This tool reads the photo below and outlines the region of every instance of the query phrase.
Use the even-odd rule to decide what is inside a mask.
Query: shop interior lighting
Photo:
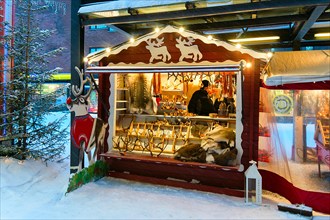
[[[155,31],[157,34],[160,30],[160,28],[158,27],[157,28],[156,26]]]
[[[132,36],[132,38],[130,38],[130,42],[132,43],[136,41],[135,40]]]
[[[330,21],[321,21],[319,22],[315,22],[312,26],[311,28],[329,28],[330,24]]]
[[[268,58],[270,59],[273,55],[273,53],[272,52],[268,52],[267,55]]]
[[[241,47],[241,44],[238,43],[234,46],[238,49],[242,48]]]
[[[184,30],[183,26],[182,28],[181,26],[179,29],[179,32],[183,32]]]
[[[233,39],[229,39],[230,42],[236,43],[247,42],[258,41],[262,41],[277,40],[281,38],[278,36],[270,36],[268,37],[263,37],[249,38]]]
[[[249,62],[247,64],[246,62],[246,67],[249,68],[253,65]]]
[[[327,32],[323,33],[318,33],[313,36],[315,37],[325,37],[329,38],[330,36],[330,32]]]
[[[86,57],[84,57],[83,60],[84,62],[88,62],[88,58]]]
[[[106,47],[106,51],[108,54],[111,50],[111,48],[109,46],[107,49]]]
[[[207,38],[208,40],[212,40],[213,37],[210,35],[208,35]]]

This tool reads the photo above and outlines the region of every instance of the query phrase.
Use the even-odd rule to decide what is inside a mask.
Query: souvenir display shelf
[[[202,133],[211,130],[214,124],[219,124],[225,127],[236,128],[236,114],[231,114],[226,117],[214,113],[209,116],[197,116],[187,112],[187,103],[188,83],[184,84],[181,83],[177,85],[164,76],[158,75],[154,75],[152,82],[154,88],[153,93],[161,96],[157,108],[157,114],[137,113],[131,113],[133,104],[130,104],[138,99],[138,95],[145,95],[150,93],[145,89],[149,81],[134,78],[128,74],[116,75],[115,82],[115,116],[116,122],[114,125],[114,134],[112,139],[113,149],[126,152],[150,153],[153,156],[163,154],[173,155],[181,147],[189,143],[201,143],[202,137]],[[204,126],[204,131],[196,131],[200,123]],[[196,90],[200,86],[196,86],[190,89]],[[140,93],[133,92],[138,89]],[[138,84],[135,80],[140,80]]]
[[[208,130],[216,123],[226,127],[230,127],[235,128],[236,120],[235,118],[216,118],[205,116],[175,116],[153,115],[131,114],[119,114],[120,118],[116,130],[116,137],[119,138],[124,145],[119,149],[118,141],[114,141],[115,149],[119,150],[138,152],[143,152],[159,154],[173,154],[181,147],[187,143],[201,143],[202,137],[195,134],[195,137],[192,133],[193,126],[197,124],[204,123]]]

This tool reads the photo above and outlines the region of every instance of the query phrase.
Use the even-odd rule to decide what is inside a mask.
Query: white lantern
[[[251,166],[245,171],[245,201],[246,203],[250,203],[261,204],[262,202],[262,178],[257,168],[256,163],[255,161],[251,160],[250,162]]]

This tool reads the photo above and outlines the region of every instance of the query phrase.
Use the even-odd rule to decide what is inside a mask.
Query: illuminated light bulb
[[[160,28],[158,27],[157,28],[156,26],[155,31],[157,34],[160,30]]]
[[[83,60],[84,62],[88,62],[88,58],[86,57],[84,57]]]
[[[267,55],[268,58],[270,58],[274,55],[273,54],[272,52],[268,52]]]
[[[239,43],[234,46],[238,49],[242,48],[241,47],[241,43],[240,45]]]
[[[265,41],[274,40],[278,40],[281,38],[278,36],[271,36],[267,37],[262,37],[250,38],[234,39],[229,39],[228,41],[235,43],[244,42],[259,41]]]
[[[132,38],[130,38],[130,42],[132,43],[136,41],[135,40],[132,36]]]
[[[207,38],[208,40],[212,40],[213,37],[210,35],[208,35]]]
[[[182,28],[181,26],[179,29],[179,32],[183,32],[184,30],[183,26]]]
[[[326,32],[328,33],[318,33],[314,34],[314,37],[328,37],[329,39],[330,35],[330,32]]]
[[[111,48],[107,47],[109,48],[106,48],[106,52],[108,53],[111,52]]]
[[[247,68],[250,68],[252,65],[249,61],[246,65]]]

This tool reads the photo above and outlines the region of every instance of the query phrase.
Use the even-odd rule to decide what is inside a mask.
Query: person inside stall
[[[203,80],[202,83],[202,87],[198,90],[194,92],[192,96],[188,105],[188,112],[193,113],[199,115],[205,116],[209,116],[210,113],[216,113],[212,100],[209,97],[208,91],[209,91],[210,82],[207,80]]]
[[[235,102],[234,98],[220,97],[222,98],[217,98],[214,104],[215,110],[218,111],[218,115],[221,116],[228,116],[228,114],[236,113],[236,109]]]

